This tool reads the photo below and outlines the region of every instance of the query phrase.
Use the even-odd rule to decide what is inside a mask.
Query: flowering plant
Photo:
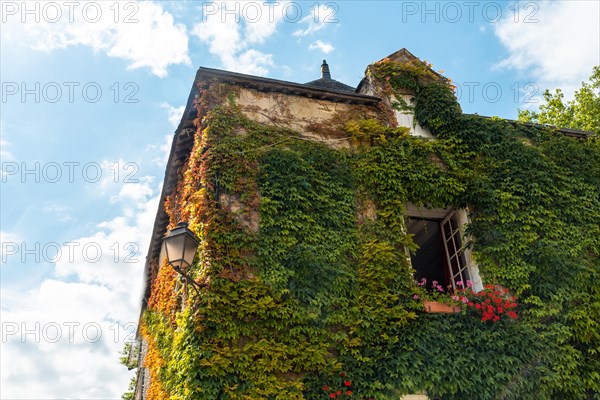
[[[458,282],[456,286],[460,287],[457,293],[452,294],[452,285],[445,288],[435,280],[432,281],[429,289],[426,287],[428,286],[426,278],[422,278],[418,283],[413,295],[413,299],[419,301],[425,300],[430,301],[435,301],[452,305],[462,305],[467,303],[468,299],[466,296],[467,292],[471,292],[471,288],[474,284],[470,281],[467,281],[467,288],[463,288],[462,282]]]
[[[340,375],[340,380],[336,386],[336,387],[331,386],[331,387],[327,385],[323,386],[323,390],[324,390],[328,399],[332,399],[351,398],[352,396],[352,392],[351,388],[352,382],[346,378],[346,374],[342,372]]]
[[[412,299],[419,301],[423,300],[440,302],[456,306],[461,306],[464,315],[468,310],[481,316],[481,322],[497,322],[502,318],[516,319],[517,315],[515,311],[517,305],[515,297],[511,295],[507,289],[500,286],[486,285],[482,291],[476,292],[473,291],[473,282],[469,280],[466,281],[466,287],[461,280],[455,283],[457,288],[453,293],[450,286],[446,291],[437,281],[431,281],[431,289],[427,291],[427,281],[424,277],[418,284]]]
[[[503,318],[517,319],[517,315],[515,311],[517,305],[515,297],[510,295],[508,289],[492,285],[486,285],[483,291],[469,294],[469,300],[467,304],[468,308],[475,311],[478,315],[481,315],[481,322],[489,321],[496,322]]]

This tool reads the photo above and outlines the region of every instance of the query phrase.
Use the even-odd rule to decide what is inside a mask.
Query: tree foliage
[[[575,91],[573,100],[566,102],[564,100],[564,94],[561,89],[557,88],[553,94],[547,89],[543,95],[545,103],[539,107],[539,111],[519,110],[519,120],[526,122],[531,122],[555,126],[561,128],[570,128],[584,130],[594,132],[600,135],[600,66],[595,66],[588,82],[582,82],[581,88]]]

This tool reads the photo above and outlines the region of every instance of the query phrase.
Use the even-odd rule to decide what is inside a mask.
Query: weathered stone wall
[[[212,88],[216,91],[226,95],[221,96],[221,105],[233,100],[242,113],[250,119],[263,124],[286,128],[294,131],[309,139],[323,142],[334,148],[346,148],[351,146],[347,134],[343,128],[348,121],[362,118],[369,119],[376,119],[383,123],[387,123],[387,115],[378,107],[366,105],[344,103],[339,101],[319,99],[296,95],[272,92],[266,93],[253,89],[235,87],[228,85],[220,85]]]

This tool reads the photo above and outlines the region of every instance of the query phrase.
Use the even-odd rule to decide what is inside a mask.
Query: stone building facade
[[[198,139],[197,131],[207,113],[217,107],[233,104],[246,119],[301,136],[297,139],[321,143],[332,149],[349,149],[353,147],[352,139],[344,128],[349,122],[358,119],[376,121],[383,126],[395,128],[405,127],[409,135],[435,141],[435,136],[428,127],[420,126],[412,110],[415,93],[409,88],[403,91],[391,93],[369,71],[355,88],[334,80],[328,65],[323,61],[321,78],[304,84],[277,80],[206,68],[198,70],[182,119],[176,130],[165,174],[163,189],[151,239],[146,266],[146,288],[142,305],[142,316],[148,307],[153,287],[160,268],[166,268],[161,240],[178,219],[187,219],[185,215],[175,215],[168,202],[178,202],[177,192],[181,187]],[[415,272],[417,280],[428,276],[432,280],[441,281],[457,290],[456,283],[471,281],[475,292],[484,288],[477,264],[464,244],[469,241],[463,228],[468,222],[469,210],[438,207],[428,208],[406,203],[405,208],[406,228],[421,249],[420,253],[405,253]],[[257,233],[262,225],[257,211],[246,210],[238,198],[223,191],[216,194],[216,200],[220,207],[233,215],[244,214],[240,221],[249,232]],[[143,367],[148,353],[148,343],[142,339],[135,399],[147,399],[151,378],[148,368]],[[401,49],[384,59],[399,64],[421,62],[406,49]],[[579,138],[587,137],[587,133],[573,130],[560,130],[562,134]],[[402,397],[408,400],[426,399],[427,395],[415,393]],[[444,81],[444,77],[431,70],[429,79]],[[363,213],[366,217],[371,212],[367,206]],[[242,136],[246,133],[239,130],[238,135]]]

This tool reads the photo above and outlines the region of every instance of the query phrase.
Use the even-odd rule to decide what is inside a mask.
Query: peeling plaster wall
[[[304,137],[323,142],[334,148],[350,148],[348,136],[343,129],[346,123],[350,120],[360,118],[372,118],[382,121],[386,121],[385,113],[373,106],[350,104],[273,92],[265,93],[252,89],[236,88],[233,98],[242,113],[250,119],[261,123],[290,129],[299,133]]]

